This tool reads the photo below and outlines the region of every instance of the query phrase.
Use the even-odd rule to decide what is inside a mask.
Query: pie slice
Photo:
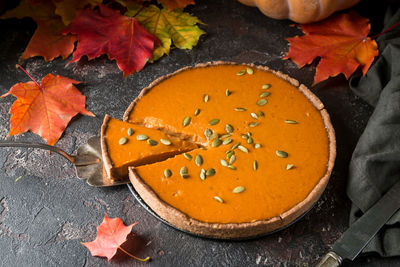
[[[101,135],[101,139],[104,168],[108,178],[117,180],[128,176],[128,166],[139,166],[164,160],[175,155],[198,148],[198,146],[193,143],[186,141],[181,138],[169,135],[163,132],[138,125],[117,120],[106,115],[102,126]]]
[[[124,120],[178,136],[185,136],[190,142],[202,146],[186,153],[148,164],[129,168],[129,177],[135,189],[151,209],[174,226],[193,233],[216,238],[247,238],[267,233],[287,225],[310,209],[324,191],[330,176],[336,155],[335,136],[328,114],[320,100],[305,87],[292,78],[264,67],[223,62],[216,62],[184,68],[155,81],[134,100],[125,113]]]

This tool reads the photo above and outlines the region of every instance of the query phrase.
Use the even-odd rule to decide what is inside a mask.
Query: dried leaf
[[[348,78],[360,65],[365,76],[374,59],[378,54],[377,43],[369,37],[367,37],[370,31],[370,27],[369,20],[360,16],[354,11],[347,14],[338,14],[320,22],[298,26],[303,31],[305,35],[292,38],[288,38],[290,45],[289,51],[285,57],[285,59],[291,58],[300,68],[306,64],[310,64],[315,58],[320,57],[321,59],[317,67],[314,79],[314,84],[318,83],[332,76],[332,77],[342,73]]]
[[[169,54],[172,41],[177,48],[184,49],[192,49],[192,47],[196,45],[200,37],[204,32],[196,24],[202,22],[196,17],[182,11],[182,9],[169,10],[164,8],[160,10],[156,5],[151,5],[148,7],[143,9],[139,6],[128,8],[126,15],[133,16],[148,29],[150,33],[154,34],[161,42],[161,45],[156,48],[153,53],[153,60],[156,60],[165,54]]]
[[[115,255],[119,247],[127,240],[127,236],[131,231],[133,226],[137,224],[137,223],[132,224],[126,227],[123,222],[120,218],[108,218],[106,213],[104,219],[104,220],[97,228],[97,236],[95,240],[91,242],[81,243],[88,248],[92,256],[96,256],[107,257],[108,261]]]
[[[96,6],[101,3],[102,3],[102,0],[53,0],[56,7],[55,12],[55,14],[61,16],[62,20],[65,25],[69,25],[74,19],[76,17],[77,11],[78,9],[82,9],[88,6],[92,8]]]
[[[90,60],[106,53],[110,59],[116,59],[117,65],[124,73],[124,77],[137,71],[142,69],[148,60],[152,58],[152,52],[155,44],[158,40],[143,27],[139,23],[135,18],[131,18],[121,15],[118,10],[114,10],[105,5],[99,5],[99,10],[94,11],[89,9],[79,10],[76,17],[69,27],[62,31],[65,33],[70,33],[77,34],[79,38],[77,47],[70,62],[78,62],[82,56],[87,55]]]
[[[18,83],[11,87],[9,91],[0,97],[4,97],[10,94],[18,98],[10,108],[11,117],[10,122],[10,129],[9,136],[19,134],[29,130],[41,136],[51,145],[55,144],[62,134],[72,117],[79,113],[85,115],[94,116],[94,114],[85,109],[85,98],[73,84],[80,83],[74,80],[57,75],[47,74],[42,80],[40,87],[36,82],[30,81],[26,83]]]

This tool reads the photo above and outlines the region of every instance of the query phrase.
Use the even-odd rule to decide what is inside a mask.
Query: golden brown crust
[[[308,88],[289,76],[278,71],[271,70],[267,67],[259,66],[252,64],[242,64],[230,62],[217,61],[213,62],[198,64],[193,67],[185,67],[167,75],[161,77],[152,82],[148,87],[144,88],[137,98],[130,104],[123,117],[124,121],[128,120],[130,114],[139,100],[156,85],[174,75],[188,69],[218,65],[244,65],[261,70],[271,72],[298,88],[309,100],[320,113],[327,131],[329,142],[329,155],[327,167],[327,171],[317,184],[304,200],[285,212],[279,216],[263,220],[244,223],[230,223],[226,224],[218,223],[206,223],[191,218],[182,212],[161,200],[157,195],[140,177],[137,173],[134,168],[129,168],[129,177],[132,184],[135,189],[145,202],[154,212],[177,228],[207,237],[228,239],[229,238],[248,238],[264,234],[286,226],[310,209],[320,197],[324,190],[329,180],[335,160],[336,154],[336,143],[335,134],[329,116],[322,103]]]
[[[103,163],[103,179],[106,178],[114,180],[118,180],[119,179],[117,175],[115,175],[114,171],[114,167],[112,162],[109,156],[107,143],[105,139],[105,135],[108,125],[108,123],[111,117],[110,116],[106,114],[104,118],[103,123],[101,129],[101,144]]]

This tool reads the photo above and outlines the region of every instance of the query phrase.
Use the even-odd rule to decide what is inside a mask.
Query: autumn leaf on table
[[[37,24],[37,28],[20,59],[21,60],[36,56],[43,56],[46,61],[50,61],[57,57],[67,58],[74,51],[74,43],[77,39],[77,37],[72,35],[62,35],[61,31],[65,26],[62,22],[60,17],[55,15],[55,7],[51,1],[49,0],[36,1],[22,0],[18,6],[14,9],[6,12],[1,18],[5,19],[8,18],[17,18],[32,17]]]
[[[148,32],[136,19],[121,15],[118,10],[114,10],[105,5],[99,5],[99,9],[94,11],[89,9],[79,10],[76,17],[69,27],[62,31],[65,33],[72,33],[78,35],[78,43],[72,59],[69,63],[79,61],[82,56],[87,55],[89,59],[93,59],[103,54],[107,54],[110,59],[115,59],[119,68],[124,72],[124,77],[142,69],[148,60],[152,58],[152,52],[154,47],[154,43],[158,42],[157,38]]]
[[[40,85],[34,80],[24,83],[17,83],[5,94],[1,96],[2,98],[9,95],[17,96],[17,99],[10,108],[11,117],[10,122],[10,131],[8,136],[20,134],[29,130],[39,135],[47,141],[49,145],[54,145],[58,140],[62,134],[72,117],[79,113],[85,115],[94,116],[94,114],[85,109],[85,98],[74,85],[80,82],[59,75],[47,74],[42,80]]]
[[[156,5],[151,5],[145,8],[140,8],[140,6],[136,6],[135,8],[128,8],[126,15],[129,16],[133,16],[161,41],[160,46],[156,47],[153,53],[153,60],[156,60],[165,54],[169,54],[172,41],[177,48],[184,49],[192,49],[197,43],[200,37],[204,32],[196,24],[202,22],[196,17],[182,11],[182,9],[169,10],[164,8],[160,10]]]
[[[120,218],[108,218],[107,214],[105,214],[104,220],[97,228],[97,236],[95,240],[91,242],[81,243],[86,247],[87,247],[93,256],[107,257],[108,261],[112,259],[116,253],[119,248],[124,252],[130,256],[134,258],[142,261],[146,261],[150,259],[149,257],[142,259],[137,258],[120,247],[127,239],[128,234],[131,233],[132,227],[138,223],[132,224],[126,227],[123,222]]]
[[[187,6],[187,5],[191,5],[195,4],[194,0],[157,0],[158,3],[163,4],[169,9],[172,10],[178,8],[183,8]]]
[[[319,57],[321,58],[318,64],[314,78],[314,84],[318,83],[330,77],[343,73],[348,79],[351,74],[355,72],[358,67],[361,67],[364,75],[365,75],[378,53],[377,43],[368,36],[370,29],[369,20],[360,16],[355,11],[345,14],[340,14],[336,15],[317,23],[298,25],[305,35],[288,38],[290,44],[290,48],[284,59],[291,59],[300,67],[310,63],[315,59]]]

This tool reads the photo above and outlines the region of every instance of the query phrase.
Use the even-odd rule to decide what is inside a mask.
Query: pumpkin
[[[336,11],[348,8],[359,2],[361,0],[237,0],[245,5],[258,7],[262,13],[269,17],[277,19],[290,19],[298,23],[308,23],[321,20],[329,16]]]

